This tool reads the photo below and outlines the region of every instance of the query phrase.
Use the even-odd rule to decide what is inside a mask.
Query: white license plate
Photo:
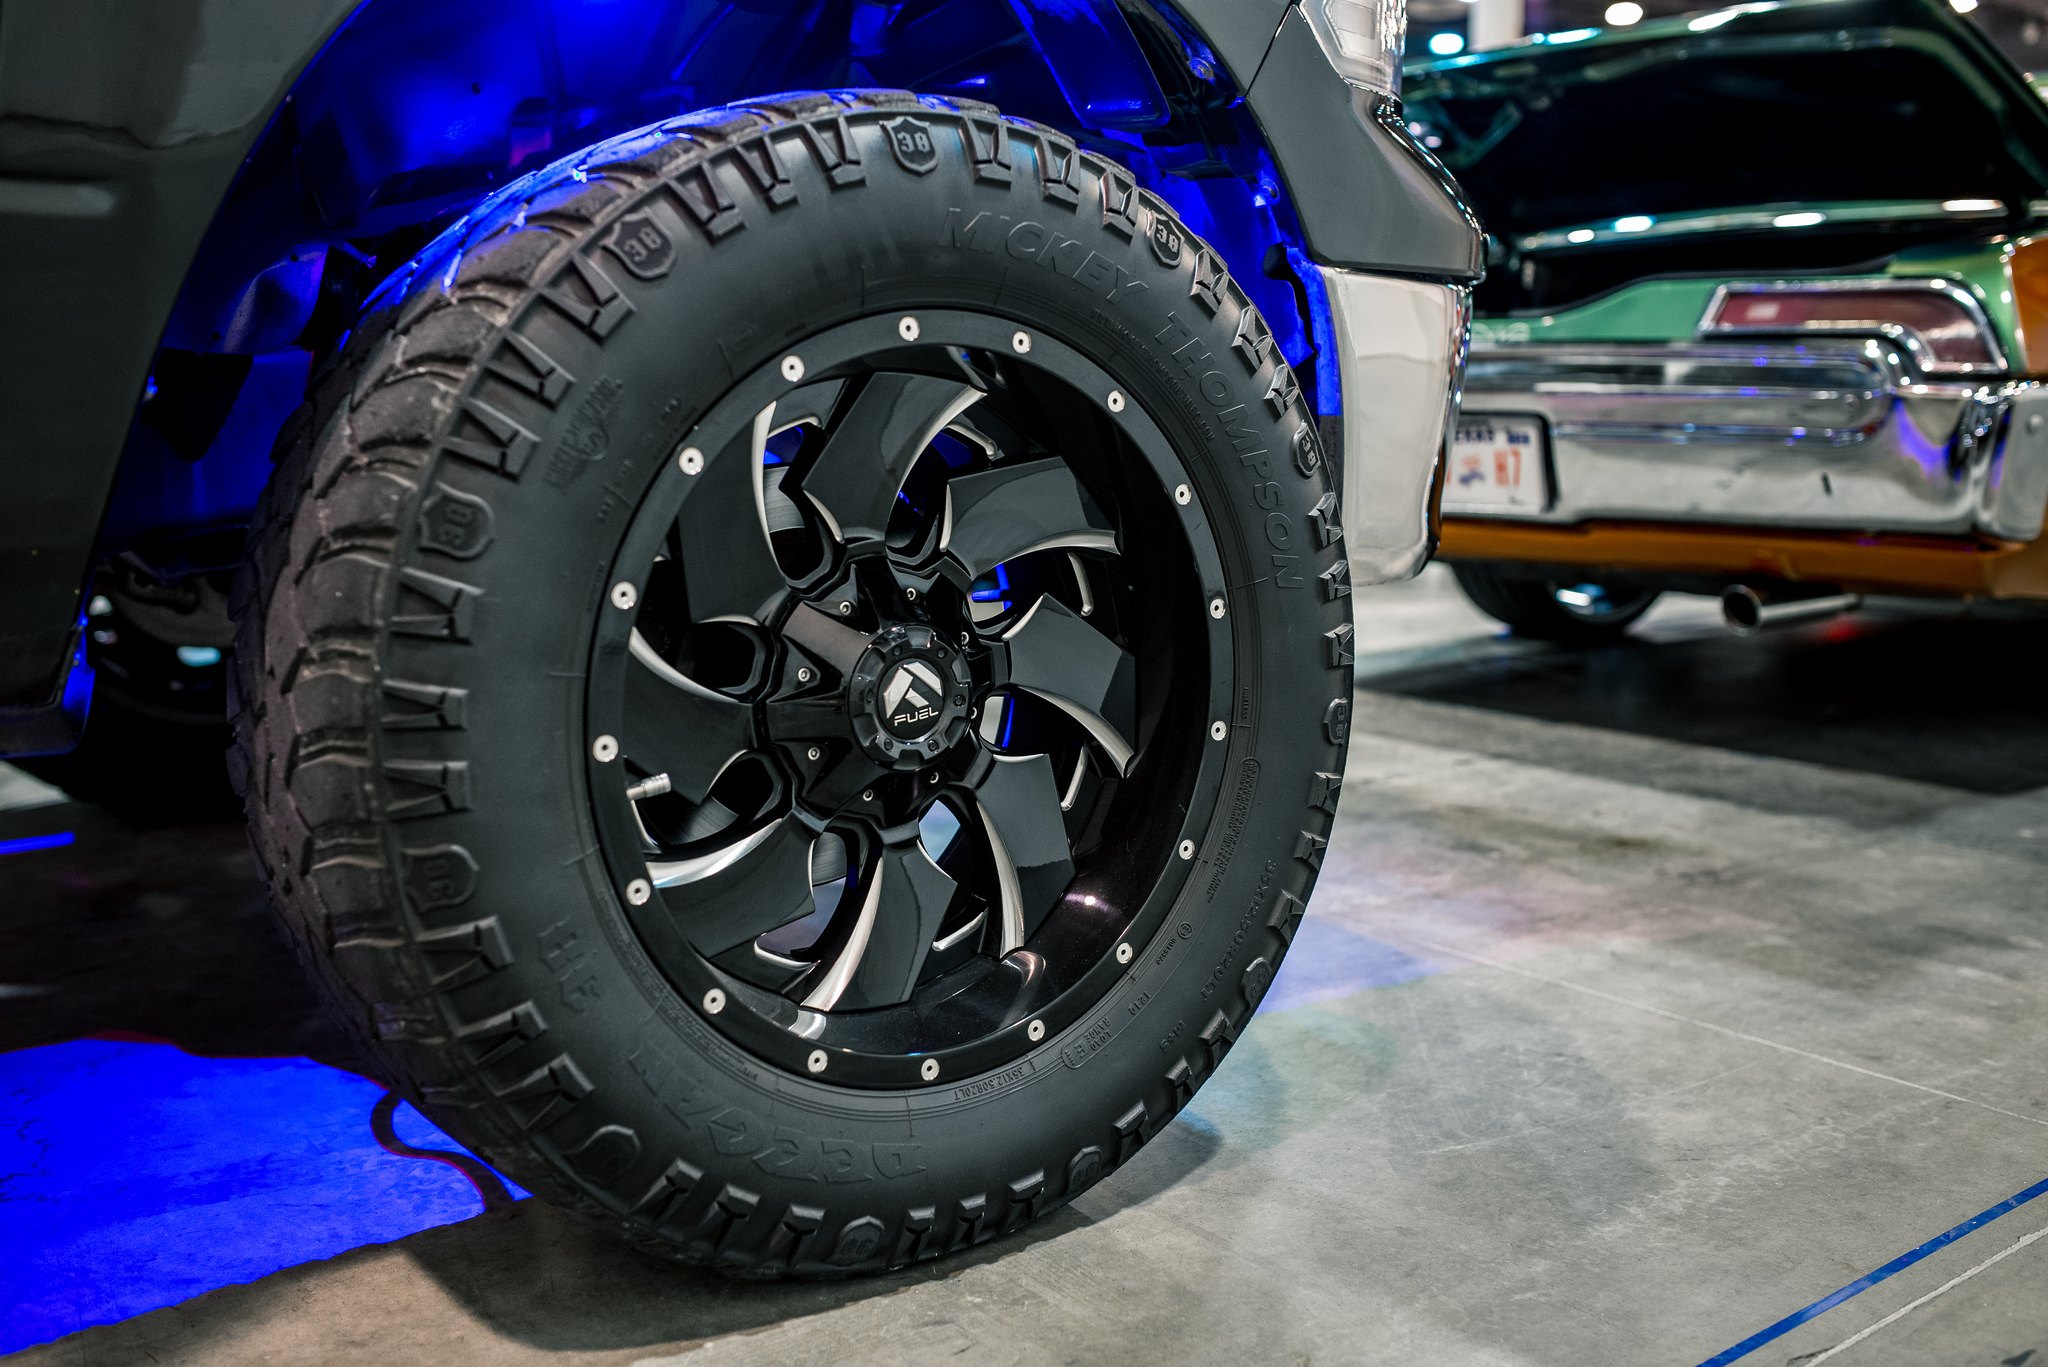
[[[1455,428],[1443,501],[1445,511],[1500,515],[1542,513],[1550,500],[1542,423],[1532,418],[1475,414],[1461,416]]]

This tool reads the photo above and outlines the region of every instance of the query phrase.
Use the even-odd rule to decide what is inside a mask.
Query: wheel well
[[[1123,162],[1216,249],[1261,310],[1319,412],[1334,416],[1338,399],[1326,314],[1282,180],[1228,70],[1178,11],[1143,0],[379,0],[366,0],[303,72],[256,145],[195,258],[161,342],[101,536],[101,553],[138,557],[168,576],[210,567],[232,554],[269,471],[271,442],[302,397],[309,372],[344,337],[360,303],[383,280],[487,193],[606,137],[691,110],[792,89],[890,86],[978,99],[1064,130],[1083,146]]]

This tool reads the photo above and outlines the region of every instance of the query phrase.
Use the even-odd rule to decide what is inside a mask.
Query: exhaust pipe
[[[1724,590],[1721,601],[1724,626],[1738,637],[1749,638],[1770,629],[1827,619],[1857,609],[1863,601],[1859,594],[1823,591],[1795,596],[1789,596],[1759,590],[1748,585],[1736,584]]]

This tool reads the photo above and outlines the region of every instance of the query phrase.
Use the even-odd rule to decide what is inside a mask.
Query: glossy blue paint
[[[138,1314],[307,1261],[470,1217],[483,1209],[476,1187],[446,1165],[392,1156],[376,1143],[368,1119],[384,1088],[369,1080],[300,1058],[214,1059],[191,1056],[166,1043],[78,1040],[0,1055],[0,1283],[0,1354]],[[415,1113],[396,1125],[401,1138],[422,1148],[455,1147]]]

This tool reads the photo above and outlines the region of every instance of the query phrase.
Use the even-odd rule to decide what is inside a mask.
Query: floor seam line
[[[2048,1120],[2015,1112],[1984,1102],[1804,1049],[1562,979],[1552,977],[1409,935],[1409,942],[1427,950],[1643,1012],[1795,1056],[2046,1128]]]

